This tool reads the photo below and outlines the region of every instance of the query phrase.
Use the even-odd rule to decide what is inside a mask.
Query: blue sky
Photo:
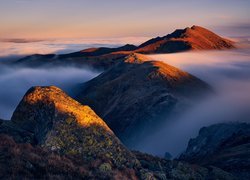
[[[250,0],[191,0],[187,1],[181,0],[128,0],[124,1],[120,0],[36,0],[0,0],[0,38],[64,38],[87,37],[87,38],[106,37],[150,36],[163,35],[172,31],[177,28],[183,28],[187,26],[197,25],[201,25],[226,35],[245,35],[250,29]]]

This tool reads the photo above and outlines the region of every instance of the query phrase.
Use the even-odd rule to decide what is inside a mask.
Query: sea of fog
[[[88,69],[82,69],[70,67],[45,69],[19,68],[7,67],[0,64],[0,119],[10,119],[13,112],[20,100],[28,89],[33,86],[45,86],[54,85],[59,87],[66,91],[69,91],[69,87],[79,83],[83,83],[97,76],[101,72],[95,72]],[[76,39],[53,39],[37,40],[15,39],[10,39],[0,40],[0,61],[10,61],[14,59],[18,59],[24,56],[34,54],[46,54],[53,53],[58,54],[69,53],[93,47],[117,47],[128,43],[139,44],[149,38],[147,37],[128,37],[124,38],[117,38],[95,39],[78,38]]]
[[[0,39],[0,60],[9,60],[5,57],[16,57],[34,54],[48,54],[53,53],[58,54],[69,53],[82,50],[87,48],[96,47],[116,47],[121,46],[127,44],[131,44],[138,45],[145,41],[149,39],[149,37],[125,37],[121,38],[107,38],[99,39],[101,38],[96,39],[90,38],[92,39],[82,38],[48,39],[35,40],[17,39]]]
[[[175,157],[184,151],[190,138],[195,137],[201,127],[221,122],[240,121],[250,121],[250,46],[247,45],[239,49],[220,51],[213,51],[191,52],[167,54],[155,55],[150,55],[152,59],[159,60],[177,67],[190,73],[196,76],[210,84],[216,92],[214,96],[198,104],[185,114],[181,114],[179,118],[168,122],[153,134],[151,134],[135,146],[136,149],[157,155],[163,156],[165,152],[169,152]],[[27,90],[32,86],[56,85],[67,92],[69,88],[76,84],[85,82],[97,76],[100,72],[95,72],[88,69],[82,69],[69,67],[49,69],[39,69],[6,67],[0,65],[0,119],[10,119],[12,113]],[[127,41],[101,41],[85,43],[72,41],[40,41],[27,43],[6,42],[0,44],[0,56],[3,60],[7,61],[17,56],[35,53],[65,53],[79,50],[90,47],[102,46],[115,47]]]
[[[250,46],[245,46],[244,48],[235,50],[217,51],[189,52],[172,54],[150,55],[153,59],[162,61],[177,67],[190,73],[209,83],[215,91],[215,95],[198,104],[186,113],[180,115],[181,118],[170,120],[158,130],[154,133],[147,137],[134,147],[137,149],[142,151],[160,156],[164,156],[165,152],[169,152],[173,157],[177,157],[180,153],[184,151],[187,146],[189,139],[197,136],[200,128],[217,123],[226,122],[233,122],[237,121],[242,122],[250,122]]]

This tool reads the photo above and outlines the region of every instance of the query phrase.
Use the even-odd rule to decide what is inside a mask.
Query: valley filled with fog
[[[136,149],[149,153],[161,156],[167,151],[175,157],[186,149],[189,139],[197,136],[200,128],[217,123],[224,122],[232,122],[239,121],[250,122],[250,71],[250,49],[247,44],[240,49],[221,51],[188,52],[172,54],[150,55],[153,59],[162,61],[186,71],[205,81],[212,86],[215,94],[202,102],[196,105],[183,115],[182,113],[178,119],[168,120],[168,122],[154,133],[145,138],[140,144],[136,145]]]

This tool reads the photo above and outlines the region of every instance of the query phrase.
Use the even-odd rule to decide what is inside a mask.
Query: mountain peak
[[[193,27],[188,27],[184,29],[178,29],[176,30],[172,33],[165,36],[152,39],[146,42],[139,46],[136,52],[141,53],[147,54],[158,53],[171,53],[192,50],[212,50],[227,49],[234,48],[233,42],[224,38],[223,38],[216,34],[203,27],[195,25],[191,26]]]

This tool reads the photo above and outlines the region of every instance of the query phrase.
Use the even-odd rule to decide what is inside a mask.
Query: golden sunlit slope
[[[50,87],[34,87],[29,90],[17,107],[11,119],[14,124],[24,130],[33,133],[34,137],[34,141],[37,144],[62,154],[75,155],[81,155],[83,158],[88,159],[99,158],[111,163],[111,166],[118,167],[132,165],[135,163],[135,158],[120,142],[102,119],[98,117],[90,107],[80,104],[66,95],[63,91],[56,87],[52,86]]]
[[[205,83],[197,78],[181,70],[167,64],[157,61],[153,61],[149,58],[143,55],[134,53],[126,57],[123,62],[121,62],[92,80],[78,87],[75,96],[78,101],[87,104],[94,109],[97,114],[104,119],[109,126],[122,141],[127,145],[133,144],[140,135],[149,133],[148,128],[159,125],[163,122],[158,116],[165,114],[167,118],[173,113],[178,111],[182,112],[181,106],[187,106],[184,104],[192,104],[194,101],[210,91],[209,86]]]
[[[140,45],[137,50],[134,51],[136,52],[149,54],[150,53],[169,53],[185,51],[190,50],[213,50],[227,49],[234,48],[233,42],[229,40],[225,39],[210,31],[202,27],[198,26],[193,26],[190,28],[188,27],[184,29],[180,29],[175,31],[174,32],[163,37],[158,37],[150,40]]]

